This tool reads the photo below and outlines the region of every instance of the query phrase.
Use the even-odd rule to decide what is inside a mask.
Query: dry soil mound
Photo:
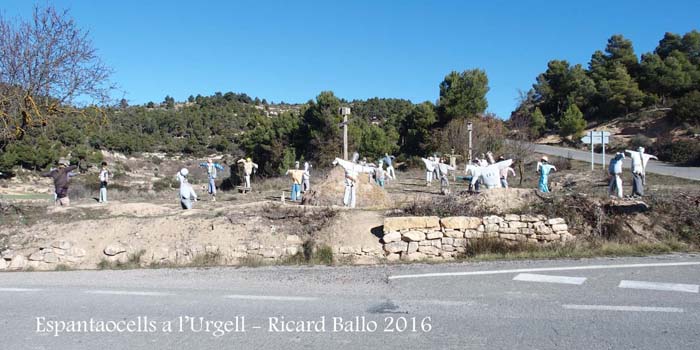
[[[307,205],[342,205],[345,187],[344,182],[344,170],[340,167],[336,167],[328,173],[326,178],[314,183],[312,177],[311,189],[303,198],[303,203]],[[356,206],[360,208],[389,208],[393,206],[393,202],[390,197],[387,191],[378,186],[373,180],[370,184],[368,180],[368,174],[361,174],[356,193]]]
[[[531,205],[540,201],[535,189],[509,188],[494,188],[496,189],[482,190],[480,194],[474,199],[479,206],[483,208],[487,208],[491,210],[496,214],[506,214],[523,207]]]

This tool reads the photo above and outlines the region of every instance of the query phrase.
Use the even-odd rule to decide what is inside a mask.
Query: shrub
[[[654,146],[654,150],[657,154],[660,160],[686,165],[691,166],[696,166],[700,165],[700,142],[692,140],[683,140],[659,139]]]
[[[688,93],[679,99],[673,107],[671,114],[676,121],[681,122],[688,122],[692,124],[700,124],[700,91],[696,90]]]
[[[575,104],[572,104],[565,112],[563,116],[559,122],[560,134],[563,138],[570,135],[575,139],[580,138],[586,126],[586,122],[581,111],[579,109]]]
[[[648,137],[645,137],[647,136],[640,134],[636,134],[630,141],[630,146],[634,148],[632,149],[636,149],[639,147],[649,148],[653,145],[653,141]]]

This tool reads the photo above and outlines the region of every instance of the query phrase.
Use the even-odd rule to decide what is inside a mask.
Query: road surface
[[[0,273],[0,338],[5,349],[424,349],[700,349],[700,255],[671,255],[660,257],[566,261],[535,261],[426,265],[400,265],[365,267],[290,267],[134,270]]]
[[[647,167],[646,171],[652,173],[700,181],[700,167],[682,167],[673,165],[665,162],[650,160]],[[534,151],[539,153],[569,158],[590,163],[591,157],[590,151],[585,151],[562,147],[534,144]],[[596,168],[601,167],[602,154],[595,154]],[[632,163],[627,159],[623,164],[624,167],[629,169]],[[609,154],[606,154],[607,162],[611,159]]]

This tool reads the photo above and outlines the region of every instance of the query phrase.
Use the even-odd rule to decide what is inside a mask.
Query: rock
[[[285,254],[289,256],[292,256],[298,253],[299,251],[298,247],[296,246],[293,246],[285,248]]]
[[[389,253],[397,253],[407,251],[408,247],[408,243],[401,241],[397,241],[399,242],[392,242],[384,245],[384,250]]]
[[[104,254],[108,256],[114,256],[126,252],[126,247],[125,247],[120,243],[111,243],[104,248]]]
[[[564,224],[566,223],[565,219],[561,218],[554,218],[547,220],[547,224],[552,225]]]
[[[568,231],[568,225],[564,224],[554,224],[556,225],[552,225],[552,230],[555,232],[559,232]]]
[[[41,251],[36,251],[29,256],[29,261],[42,261],[44,260],[44,256]]]
[[[69,249],[67,253],[71,256],[81,258],[79,257],[84,257],[86,254],[85,250],[79,247],[75,247],[75,246]]]
[[[4,259],[0,259],[0,270],[4,270],[8,268],[8,264],[7,263]]]
[[[393,231],[386,234],[382,237],[382,241],[385,243],[389,243],[399,241],[401,240],[401,233],[396,231]]]
[[[455,240],[454,238],[453,246],[458,247],[466,247],[467,243],[467,239],[463,238],[456,238]]]
[[[430,217],[425,217],[425,228],[440,228],[440,219],[436,216],[428,216]]]
[[[388,232],[404,230],[411,229],[434,228],[440,227],[440,223],[439,218],[434,216],[426,217],[420,217],[415,216],[411,217],[390,217],[384,219],[384,232]]]
[[[519,229],[517,228],[501,228],[497,231],[500,233],[509,234],[517,234],[519,233]]]
[[[12,259],[9,265],[9,269],[14,270],[18,270],[23,269],[27,266],[28,262],[26,258],[22,255],[20,254],[16,254]]]
[[[538,221],[546,221],[547,219],[547,217],[545,215],[539,214],[535,217],[537,217]]]
[[[529,215],[521,215],[521,221],[524,222],[533,223],[539,221],[540,221],[538,217],[537,216]]]
[[[423,241],[418,242],[419,246],[428,246],[433,245],[430,243],[436,240],[425,240]]]
[[[649,210],[649,206],[645,202],[636,200],[622,200],[612,199],[610,203],[605,205],[606,209],[614,213],[621,214],[627,214],[640,213],[645,212]]]
[[[211,254],[215,254],[219,252],[219,247],[215,245],[206,245],[205,248],[205,253]]]
[[[464,238],[472,239],[475,238],[482,238],[483,236],[483,232],[482,232],[471,230],[464,232]]]
[[[441,239],[437,239],[435,240],[431,240],[429,241],[431,246],[435,247],[439,249],[441,248]]]
[[[48,254],[44,254],[44,259],[42,260],[46,263],[57,263],[59,260],[57,255],[53,253],[46,253]]]
[[[509,227],[512,228],[527,228],[527,223],[519,222],[520,221],[517,221],[513,222],[509,222]]]
[[[497,224],[486,224],[485,227],[485,232],[497,232],[500,228],[501,227]]]
[[[400,255],[398,254],[388,254],[387,256],[386,254],[386,259],[388,262],[392,262],[399,261],[400,259]]]
[[[443,237],[443,233],[438,231],[431,231],[426,234],[426,238],[429,240],[436,239]]]
[[[441,239],[441,245],[443,246],[448,245],[452,246],[454,243],[454,238],[453,238],[446,237]]]
[[[451,252],[455,251],[455,248],[451,245],[443,245],[442,247],[442,251],[445,252]]]
[[[279,252],[273,248],[266,248],[262,250],[262,256],[265,258],[275,258],[279,257]]]
[[[378,251],[376,247],[364,246],[361,247],[361,252],[366,253],[377,253]]]
[[[414,253],[410,253],[403,255],[402,256],[402,257],[405,256],[404,260],[411,261],[420,261],[425,259],[426,257],[427,256],[423,253],[417,252],[412,252]]]
[[[300,245],[303,243],[301,239],[298,235],[287,235],[286,240],[287,244],[294,245]]]
[[[516,241],[516,235],[514,234],[500,234],[500,238],[506,240]]]
[[[411,241],[416,242],[421,241],[426,239],[426,234],[420,231],[409,231],[407,232],[402,234],[402,239],[406,241]]]
[[[9,249],[2,252],[2,258],[5,260],[12,260],[12,259],[15,255],[15,254],[14,250],[10,249]]]
[[[493,215],[492,216],[488,216],[483,218],[483,223],[488,226],[490,224],[497,224],[504,221],[503,218]]]
[[[417,252],[419,248],[419,246],[418,242],[409,242],[408,246],[407,251],[409,254],[412,253]]]
[[[456,216],[454,217],[450,217],[442,218],[440,222],[443,227],[447,229],[476,229],[482,223],[482,219],[477,217]]]
[[[438,255],[440,251],[441,250],[436,247],[432,246],[420,246],[418,251],[427,255],[431,255],[436,256]]]
[[[504,218],[505,220],[506,221],[511,222],[516,221],[520,221],[520,215],[510,214],[506,214]]]
[[[346,246],[342,246],[338,248],[338,253],[347,255],[350,254],[354,254],[354,250],[353,247]]]
[[[64,250],[68,250],[72,247],[72,243],[68,241],[64,240],[58,240],[60,241],[55,241],[51,243],[51,245],[52,247]]]
[[[532,235],[535,234],[535,230],[531,228],[520,228],[519,231],[520,234],[528,235]]]
[[[453,238],[462,238],[464,237],[464,233],[460,231],[454,230],[446,230],[444,234],[446,237]]]

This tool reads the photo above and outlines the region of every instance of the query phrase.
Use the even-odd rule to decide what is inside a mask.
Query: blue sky
[[[489,110],[506,119],[515,107],[519,89],[527,91],[550,59],[563,59],[586,66],[594,50],[603,49],[609,36],[619,33],[632,40],[638,55],[653,50],[666,31],[684,33],[700,27],[700,1],[613,1],[398,1],[178,1],[123,0],[119,1],[80,1],[57,0],[49,2],[59,8],[68,8],[79,25],[89,30],[100,55],[115,71],[112,79],[121,89],[113,97],[124,97],[133,104],[162,101],[167,94],[181,101],[192,95],[234,91],[274,101],[305,102],[326,89],[345,99],[380,97],[406,98],[414,102],[435,101],[439,94],[439,84],[449,71],[482,68],[490,79]],[[13,17],[30,15],[33,2],[25,0],[0,0],[4,14]]]

